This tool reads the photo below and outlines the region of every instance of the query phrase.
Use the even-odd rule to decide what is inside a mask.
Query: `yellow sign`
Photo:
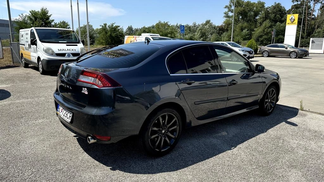
[[[288,14],[287,17],[286,25],[297,25],[298,21],[298,14]]]

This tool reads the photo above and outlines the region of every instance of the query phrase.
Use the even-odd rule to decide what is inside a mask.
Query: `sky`
[[[225,5],[229,4],[230,0],[146,0],[134,1],[130,0],[88,0],[89,23],[95,28],[100,28],[100,25],[107,23],[107,24],[114,23],[125,29],[131,24],[134,28],[140,28],[144,26],[149,26],[153,25],[159,21],[168,22],[171,24],[187,24],[191,25],[193,22],[202,23],[209,20],[216,25],[221,25],[224,20]],[[21,14],[29,13],[30,10],[39,10],[43,7],[47,8],[52,15],[51,18],[58,22],[63,20],[68,22],[72,28],[70,0],[9,0],[12,19],[16,19]],[[86,24],[86,0],[79,0],[80,20],[80,26]],[[7,1],[1,0],[0,5],[0,19],[8,19]],[[272,0],[264,0],[266,6],[270,6],[279,1],[286,9],[290,9],[292,4],[291,0],[278,1]],[[74,29],[78,28],[77,4],[77,0],[72,0],[73,12],[73,19]],[[253,2],[257,2],[257,0],[249,0]]]

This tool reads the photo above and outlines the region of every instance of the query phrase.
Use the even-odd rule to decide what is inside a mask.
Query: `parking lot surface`
[[[139,146],[136,137],[132,137],[115,144],[107,145],[92,144],[88,145],[84,140],[76,138],[73,134],[61,125],[55,114],[53,95],[55,89],[56,79],[55,74],[43,76],[39,74],[35,68],[25,69],[21,67],[0,69],[0,162],[0,181],[295,181],[322,181],[324,177],[324,115],[299,110],[301,99],[305,110],[323,113],[324,72],[320,69],[324,61],[324,55],[311,55],[310,58],[301,59],[279,58],[267,58],[257,57],[253,59],[253,64],[262,64],[268,69],[274,70],[280,73],[282,80],[281,98],[278,106],[272,115],[265,117],[261,116],[255,111],[218,121],[185,130],[176,148],[168,155],[158,158],[148,157]]]

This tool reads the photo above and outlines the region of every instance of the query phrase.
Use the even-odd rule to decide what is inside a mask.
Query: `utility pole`
[[[72,26],[72,30],[74,30],[73,19],[73,11],[72,4],[72,0],[70,0],[71,12],[71,18]]]
[[[9,25],[10,39],[10,43],[13,42],[14,39],[13,38],[11,24],[12,26],[11,14],[10,9],[10,5],[9,0],[7,0],[8,15],[9,21]]]
[[[88,47],[88,51],[90,51],[90,42],[89,31],[89,27],[88,12],[88,0],[86,0],[86,10],[87,24],[87,39]]]
[[[299,49],[300,45],[300,44],[302,32],[303,23],[304,17],[305,4],[305,0],[304,0],[303,13],[301,26],[300,31],[299,39],[298,46]]]
[[[235,9],[235,4],[236,0],[234,0],[234,5],[233,12],[232,25],[231,37],[231,41],[233,41],[233,37],[234,25]]]
[[[77,6],[78,20],[78,29],[79,39],[81,42],[81,35],[80,24],[80,20],[79,7],[79,0],[77,0]]]

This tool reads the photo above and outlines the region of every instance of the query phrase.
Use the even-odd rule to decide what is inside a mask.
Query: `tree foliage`
[[[27,16],[28,22],[29,22],[31,27],[52,27],[52,23],[55,21],[52,19],[51,18],[51,14],[49,14],[49,11],[45,8],[41,8],[40,11],[34,10],[32,10],[28,13],[31,13]]]
[[[247,43],[246,47],[248,47],[252,49],[253,49],[253,50],[256,54],[258,50],[258,48],[257,44],[254,39],[252,39]]]
[[[91,24],[89,24],[89,35],[90,43],[92,46],[95,42],[97,35],[95,30]],[[87,25],[84,25],[80,27],[81,36],[81,40],[84,40],[84,45],[87,45],[88,44],[87,37]],[[78,34],[79,30],[78,32],[79,29],[77,27],[76,33]]]
[[[122,28],[114,23],[107,25],[107,23],[104,23],[98,31],[98,37],[96,40],[96,44],[101,45],[118,45],[123,43],[124,36],[124,32]]]
[[[53,23],[53,27],[59,28],[63,28],[70,29],[70,27],[69,23],[63,20],[64,21],[56,22]]]

